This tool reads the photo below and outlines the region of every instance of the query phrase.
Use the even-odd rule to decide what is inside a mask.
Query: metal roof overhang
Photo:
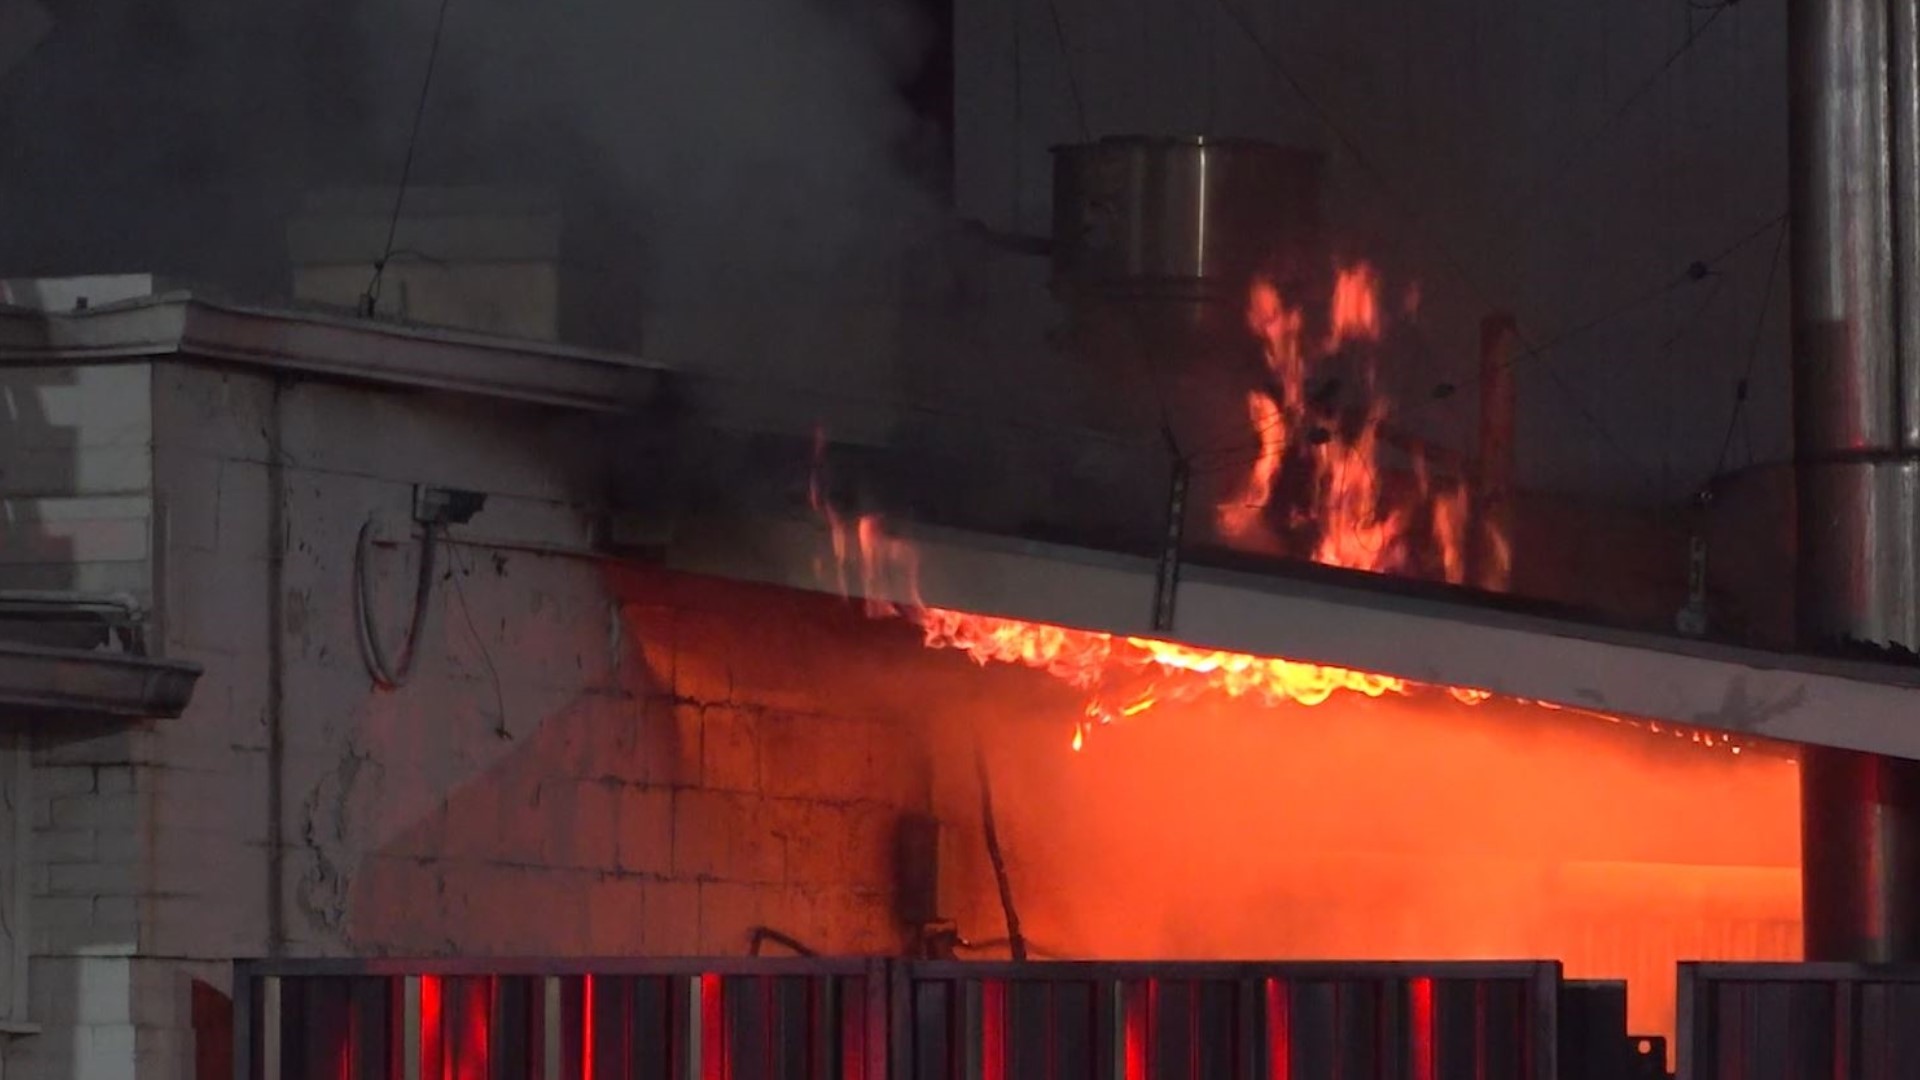
[[[332,378],[446,391],[602,412],[618,412],[646,401],[664,377],[660,368],[618,354],[497,336],[306,311],[283,311],[214,304],[179,292],[74,312],[48,313],[0,306],[0,363],[32,365],[125,362],[179,356]]]
[[[1150,622],[1156,567],[1147,559],[950,531],[916,530],[906,535],[917,553],[919,590],[928,605],[1120,634],[1160,637],[1207,648],[1313,662],[1629,717],[1683,724],[1732,734],[1920,759],[1920,671],[1895,666],[1772,653],[1493,609],[1451,599],[1407,595],[1383,580],[1330,581],[1187,567],[1177,590],[1174,633],[1154,634]],[[815,570],[832,558],[829,535],[817,524],[791,520],[734,520],[682,523],[665,558],[674,569],[813,590],[832,589]]]
[[[14,713],[100,719],[173,719],[183,713],[202,670],[196,664],[80,650],[45,648],[0,641],[0,719]]]

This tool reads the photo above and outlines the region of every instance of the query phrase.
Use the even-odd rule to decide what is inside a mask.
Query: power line
[[[1090,142],[1092,138],[1088,116],[1083,100],[1058,5],[1057,0],[1048,0],[1048,7],[1057,46],[1082,139]]]
[[[1698,28],[1690,28],[1682,43],[1668,53],[1657,67],[1639,82],[1636,87],[1594,131],[1571,151],[1552,171],[1546,180],[1534,185],[1522,202],[1523,207],[1532,208],[1541,205],[1541,196],[1559,186],[1578,163],[1656,87],[1662,78],[1678,63],[1737,0],[1719,0],[1711,5],[1711,13]]]
[[[376,310],[385,269],[393,253],[405,198],[410,184],[420,135],[436,68],[451,0],[441,0],[437,13],[421,87],[412,121],[398,186],[381,255],[374,264],[372,277],[362,299],[363,315],[372,316]]]
[[[1724,275],[1713,274],[1713,284],[1706,296],[1697,304],[1689,315],[1664,337],[1661,343],[1659,365],[1663,372],[1674,373],[1671,361],[1675,346],[1699,324],[1723,290],[1727,279]],[[1661,477],[1663,484],[1669,483],[1673,472],[1672,429],[1669,425],[1663,432],[1667,449],[1661,461]],[[1674,396],[1670,382],[1667,394],[1670,399]],[[1672,417],[1670,412],[1664,417],[1671,425]]]
[[[1742,417],[1748,400],[1751,381],[1756,363],[1766,318],[1771,308],[1773,289],[1789,230],[1783,219],[1775,244],[1761,298],[1762,302],[1750,338],[1747,358],[1742,376],[1735,388],[1735,400],[1713,472],[1715,478],[1724,470],[1736,427]],[[1753,453],[1749,439],[1749,456]]]
[[[1491,369],[1495,373],[1513,370],[1521,363],[1534,361],[1684,286],[1698,282],[1717,274],[1720,265],[1787,218],[1783,211],[1751,229],[1710,257],[1692,262],[1673,278],[1606,311],[1565,330],[1543,342],[1532,341],[1521,331],[1520,336],[1524,347]],[[1410,407],[1419,408],[1443,397],[1453,397],[1458,390],[1476,388],[1488,372],[1477,372],[1463,386],[1450,387],[1448,393]]]

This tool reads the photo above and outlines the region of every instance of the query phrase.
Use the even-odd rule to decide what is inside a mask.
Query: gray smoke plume
[[[746,278],[816,277],[898,247],[926,222],[932,202],[902,162],[922,133],[895,88],[924,43],[908,0],[559,0],[451,0],[412,178],[423,185],[519,184],[561,190],[576,226],[599,241],[586,259],[639,302]],[[440,0],[371,0],[323,5],[231,4],[203,0],[45,0],[53,30],[0,74],[0,256],[10,274],[156,269],[260,294],[285,275],[284,220],[306,190],[395,184],[404,160]]]
[[[922,32],[900,0],[670,0],[642,3],[588,0],[532,5],[513,0],[452,0],[442,48],[443,81],[427,112],[422,159],[452,173],[488,157],[492,135],[562,133],[585,168],[599,174],[610,212],[644,244],[647,297],[668,302],[757,279],[762,284],[843,273],[923,228],[932,203],[903,172],[903,152],[922,135],[895,87],[917,58]],[[409,46],[425,36],[440,0],[409,0]],[[363,8],[363,33],[380,41],[379,26]],[[405,86],[405,63],[388,80]],[[413,46],[399,55],[417,59],[425,50]]]

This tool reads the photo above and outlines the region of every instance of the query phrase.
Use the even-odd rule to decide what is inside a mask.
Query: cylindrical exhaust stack
[[[1920,261],[1920,42],[1916,38],[1918,0],[1790,0],[1791,194],[1793,266],[1793,346],[1798,514],[1797,621],[1802,644],[1817,648],[1842,643],[1920,649]],[[1803,891],[1807,959],[1883,962],[1920,960],[1920,764],[1810,748],[1803,759]]]
[[[1196,303],[1223,300],[1238,309],[1248,280],[1256,273],[1285,273],[1291,260],[1306,266],[1305,257],[1318,242],[1320,157],[1312,152],[1248,140],[1114,136],[1097,142],[1055,148],[1054,265],[1057,283],[1075,299],[1104,298]]]
[[[1248,290],[1256,276],[1266,275],[1284,290],[1325,271],[1320,213],[1321,156],[1315,152],[1247,140],[1129,136],[1055,148],[1054,167],[1053,273],[1055,294],[1066,310],[1086,425],[1136,436],[1161,430],[1182,454],[1204,462],[1195,471],[1190,505],[1210,506],[1239,482],[1238,475],[1256,451],[1259,436],[1249,416],[1247,392],[1267,379],[1259,348],[1247,325]]]

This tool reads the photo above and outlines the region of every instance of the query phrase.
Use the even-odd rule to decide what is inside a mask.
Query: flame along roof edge
[[[1172,634],[1154,634],[1149,622],[1156,567],[1147,559],[938,528],[900,533],[916,550],[918,587],[926,604],[1122,635],[1161,637],[1196,647],[1303,661],[1383,674],[1434,685],[1467,687],[1567,707],[1701,728],[1737,736],[1836,747],[1920,760],[1920,672],[1897,666],[1778,653],[1598,626],[1405,592],[1388,579],[1336,581],[1200,567],[1183,570]],[[832,549],[824,526],[800,519],[735,519],[682,522],[664,557],[671,569],[816,591],[835,591],[814,572]],[[907,601],[899,575],[882,575],[873,592],[878,599]],[[857,571],[850,575],[849,590],[865,596]]]

